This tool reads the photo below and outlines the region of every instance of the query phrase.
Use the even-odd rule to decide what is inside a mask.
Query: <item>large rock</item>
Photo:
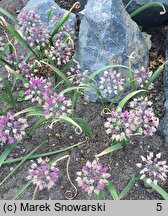
[[[165,115],[161,120],[159,125],[158,132],[165,137],[165,140],[168,145],[168,64],[165,65],[164,76],[164,84],[165,100]],[[166,59],[168,62],[168,29],[167,31],[167,35],[165,44],[167,49],[166,50]]]
[[[66,10],[59,7],[57,3],[56,4],[54,0],[29,0],[29,1],[26,5],[22,10],[21,13],[29,10],[33,11],[40,16],[41,19],[46,27],[48,27],[48,12],[51,8],[51,7],[55,8],[52,10],[52,16],[60,14],[64,15],[67,11]],[[71,14],[69,20],[66,21],[66,24],[70,25],[70,27],[75,27],[76,23],[76,15],[72,13]],[[54,21],[56,21],[55,24],[57,23],[57,20]]]
[[[132,21],[128,14],[124,8],[121,0],[88,0],[87,4],[82,12],[83,16],[81,22],[79,35],[79,39],[77,47],[77,52],[75,58],[80,64],[82,68],[87,70],[91,73],[97,69],[98,69],[109,64],[119,64],[128,65],[128,56],[130,56],[132,52],[136,52],[136,58],[132,60],[132,65],[137,68],[148,65],[148,49],[145,41],[136,23]],[[88,96],[88,100],[92,101],[96,101],[98,97],[94,93],[89,91]],[[122,75],[125,77],[128,76],[128,71],[122,71]],[[112,94],[110,98],[114,96]]]
[[[145,10],[138,15],[137,15],[134,17],[133,18],[138,24],[144,26],[144,27],[153,26],[166,25],[164,24],[168,23],[168,0],[133,0],[127,8],[127,11],[130,13],[134,11],[140,7],[145,5],[146,4],[153,2],[158,2],[163,3],[167,11],[164,15],[160,15],[160,12],[164,10],[160,7],[157,7],[149,8]],[[123,0],[124,4],[127,5],[130,0]]]
[[[138,15],[137,15],[132,19],[135,21],[140,25],[146,27],[157,26],[162,25],[166,25],[168,22],[168,0],[133,0],[127,8],[128,13],[131,13],[142,6],[143,6],[146,4],[153,2],[158,2],[163,3],[167,11],[164,15],[160,15],[160,12],[164,10],[160,7],[157,7],[149,8],[145,10]],[[87,3],[88,0],[79,0],[79,1],[81,4],[81,11]],[[129,0],[122,0],[125,6],[131,1]]]

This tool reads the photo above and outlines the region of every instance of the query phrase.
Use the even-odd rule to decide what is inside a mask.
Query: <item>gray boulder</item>
[[[162,8],[158,7],[149,8],[144,11],[138,15],[137,15],[132,19],[135,21],[140,25],[146,27],[156,26],[161,25],[166,25],[168,22],[168,0],[133,0],[127,8],[128,13],[131,13],[142,6],[143,6],[148,3],[154,2],[158,2],[163,3],[167,11],[164,15],[160,15],[160,11],[162,11]],[[88,0],[79,0],[79,1],[81,4],[81,11],[87,3]],[[125,6],[131,1],[129,0],[122,0]]]
[[[160,12],[164,10],[160,7],[157,7],[149,8],[145,10],[141,13],[140,14],[133,17],[133,20],[137,22],[140,26],[141,25],[145,27],[154,26],[164,25],[168,23],[168,0],[133,0],[127,8],[128,13],[131,13],[140,7],[146,4],[153,2],[158,2],[163,3],[167,11],[164,15],[160,15]],[[123,0],[123,2],[126,6],[130,0]]]
[[[22,10],[21,13],[22,13],[29,10],[33,11],[40,16],[41,19],[46,27],[48,27],[48,21],[47,23],[48,17],[48,12],[51,8],[52,7],[54,8],[52,12],[52,15],[56,15],[60,14],[64,15],[67,11],[67,10],[60,8],[57,3],[56,4],[54,0],[29,0],[29,1],[26,5]],[[66,24],[70,26],[71,27],[75,28],[76,22],[76,15],[72,13],[71,13],[69,21],[67,20]],[[54,22],[53,25],[54,27]],[[53,30],[52,28],[51,30]]]
[[[168,145],[168,64],[166,64],[165,66],[164,75],[164,79],[163,77],[164,82],[164,86],[165,98],[165,115],[161,120],[158,128],[158,132],[165,137],[165,140]],[[166,42],[165,44],[167,49],[166,50],[166,60],[168,60],[168,29],[167,32]]]
[[[132,65],[137,68],[148,65],[148,50],[147,45],[136,23],[132,21],[128,14],[124,8],[121,0],[88,0],[87,4],[82,12],[82,16],[79,35],[79,38],[77,46],[77,52],[75,58],[81,65],[82,69],[87,70],[91,73],[97,69],[98,69],[109,64],[119,64],[128,65],[128,58],[134,51],[136,54],[136,58],[132,59]],[[87,99],[94,102],[99,98],[93,92],[87,91]],[[128,71],[122,69],[122,77],[128,77]],[[113,97],[113,93],[109,98],[109,99]],[[96,81],[99,79],[98,77],[94,80]]]

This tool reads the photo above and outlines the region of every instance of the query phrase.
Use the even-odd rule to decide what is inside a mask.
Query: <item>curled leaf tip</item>
[[[163,15],[167,12],[165,7],[163,6],[165,5],[162,5],[163,11],[160,12],[160,15]]]

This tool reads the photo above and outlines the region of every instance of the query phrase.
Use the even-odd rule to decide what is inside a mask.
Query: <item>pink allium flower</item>
[[[142,66],[139,70],[135,70],[134,73],[135,82],[142,88],[144,88],[144,87],[147,83],[149,79],[152,75],[153,73],[150,71],[145,71],[147,70],[143,67]],[[152,83],[151,86],[152,88]]]
[[[48,118],[52,118],[59,117],[61,115],[67,116],[68,115],[72,112],[70,108],[72,104],[71,100],[66,100],[64,96],[59,96],[55,93],[54,93],[50,95],[46,95],[44,98],[45,101],[43,106],[44,110],[45,117],[48,119]]]
[[[13,116],[9,111],[6,116],[0,116],[0,143],[1,141],[2,145],[4,144],[12,144],[16,141],[21,141],[26,133],[25,134],[25,129],[28,127],[27,120],[23,118],[19,118],[13,117]]]
[[[132,117],[132,119],[137,118],[137,123],[139,122],[141,132],[142,131],[143,136],[151,136],[155,133],[159,123],[159,119],[155,116],[152,106],[152,102],[150,100],[149,102],[147,98],[140,97],[132,100],[134,101],[130,102],[131,111],[130,109],[130,114]]]
[[[25,100],[27,100],[31,99],[33,103],[35,101],[36,101],[41,105],[43,100],[43,96],[44,97],[49,94],[51,93],[51,86],[52,86],[51,82],[48,81],[42,77],[40,77],[40,78],[36,76],[37,77],[30,77],[29,79],[29,83],[25,83],[24,86],[27,90],[24,93],[26,97],[25,96]]]
[[[33,184],[35,184],[39,187],[39,191],[40,190],[46,189],[45,188],[49,190],[55,185],[58,178],[58,174],[59,170],[56,166],[56,163],[51,164],[53,165],[48,165],[46,164],[50,161],[49,160],[48,158],[44,159],[41,158],[37,159],[37,163],[33,163],[30,167],[29,171],[29,175],[27,178],[27,180],[32,180]]]
[[[121,141],[126,140],[137,130],[137,126],[134,121],[130,121],[129,118],[130,118],[129,113],[128,111],[121,112],[123,111],[121,110],[116,111],[118,112],[112,111],[110,116],[107,118],[107,122],[105,122],[104,127],[105,125],[107,135],[108,134],[111,134],[111,138],[112,140]]]
[[[109,181],[107,179],[111,176],[108,172],[107,174],[107,169],[103,167],[103,165],[98,162],[98,159],[91,162],[87,161],[86,165],[82,167],[82,171],[77,172],[77,176],[76,182],[77,182],[79,187],[80,187],[90,195],[93,193],[98,194],[99,194],[100,189],[104,189],[105,188],[105,184]]]
[[[67,73],[69,79],[72,83],[76,85],[80,85],[80,84],[84,83],[84,82],[87,77],[87,75],[88,71],[86,70],[83,71],[80,66],[78,62],[77,61],[76,66],[75,64],[72,68],[71,66],[69,70]]]
[[[131,137],[130,136],[134,135],[138,135],[151,136],[155,133],[158,126],[159,119],[158,121],[158,119],[155,115],[151,106],[152,104],[146,97],[145,100],[142,96],[141,98],[135,99],[131,102],[130,103],[130,108],[132,108],[128,111],[124,111],[120,110],[116,111],[111,111],[111,113],[104,125],[106,129],[106,133],[111,134],[111,138],[112,140],[121,141],[126,140]]]
[[[55,46],[51,46],[46,52],[46,55],[54,61],[55,61],[58,66],[66,64],[71,60],[74,50],[73,44],[71,40],[69,40],[69,41],[65,43],[65,41],[60,39],[59,37],[58,39],[58,35],[62,36],[60,35],[62,34],[58,34],[57,36],[57,40],[55,40],[54,45]]]
[[[33,68],[30,63],[25,62],[24,57],[25,56],[18,56],[18,54],[16,53],[11,53],[13,54],[8,54],[6,58],[5,56],[5,60],[12,65],[17,72],[23,76],[29,75],[33,72]]]
[[[39,50],[41,50],[49,43],[50,37],[48,29],[46,29],[41,20],[39,16],[32,11],[30,9],[29,11],[25,11],[20,14],[18,18],[19,18],[19,22],[21,25],[22,26],[19,30],[31,47],[36,48]]]
[[[141,177],[140,179],[147,178],[147,183],[151,184],[150,183],[153,181],[157,186],[158,180],[166,181],[167,177],[166,173],[168,172],[168,166],[166,165],[166,161],[162,161],[160,160],[161,156],[161,153],[158,153],[155,157],[152,151],[151,153],[150,151],[149,156],[148,154],[146,159],[143,155],[142,157],[141,155],[142,163],[137,163],[136,166],[143,169],[140,171]]]
[[[116,95],[120,93],[124,88],[124,86],[125,80],[122,78],[120,73],[116,71],[106,70],[108,71],[104,71],[103,76],[100,77],[99,85],[100,83],[99,89],[103,97],[109,98],[108,97],[109,95],[113,93]]]

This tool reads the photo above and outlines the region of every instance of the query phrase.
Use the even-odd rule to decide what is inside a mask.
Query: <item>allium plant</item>
[[[51,93],[51,86],[52,86],[51,82],[47,81],[47,79],[45,79],[42,77],[38,78],[40,77],[34,76],[36,77],[28,77],[29,81],[29,83],[25,83],[24,86],[26,89],[24,93],[25,95],[25,100],[30,100],[31,98],[32,102],[33,102],[37,101],[41,106],[43,99],[43,97]]]
[[[104,125],[106,129],[106,132],[107,134],[111,134],[111,139],[117,141],[121,141],[126,140],[136,131],[137,127],[137,126],[134,122],[129,122],[129,112],[127,111],[122,112],[122,110],[117,110],[119,111],[111,111],[111,113]]]
[[[94,162],[87,161],[86,165],[82,167],[82,171],[77,172],[77,176],[76,181],[77,182],[79,187],[80,187],[90,195],[93,193],[98,194],[100,190],[105,188],[105,184],[109,182],[108,181],[107,179],[111,176],[108,172],[107,174],[107,169],[103,167],[103,165],[99,163],[98,159],[96,160],[92,161]]]
[[[139,69],[134,70],[134,75],[135,81],[140,88],[144,88],[147,83],[149,79],[152,75],[153,73],[150,71],[145,71],[147,70],[143,67],[142,67],[138,70]],[[152,83],[151,86],[152,88]]]
[[[41,50],[49,43],[50,37],[48,29],[45,28],[39,16],[32,11],[30,10],[28,11],[22,12],[19,16],[19,22],[22,27],[19,30],[22,34],[27,42],[31,47],[36,48],[39,50]]]
[[[124,88],[125,80],[122,78],[120,73],[116,71],[115,71],[108,70],[103,72],[103,76],[100,77],[99,86],[100,84],[99,88],[100,92],[101,92],[102,96],[108,98],[109,95],[113,93],[115,95],[119,94]]]
[[[44,110],[44,114],[47,119],[51,118],[55,118],[61,116],[59,115],[63,115],[65,116],[70,115],[72,111],[71,108],[72,104],[71,100],[66,100],[64,96],[59,96],[55,93],[52,94],[48,96],[46,95],[44,98],[45,101],[43,106]]]
[[[86,70],[83,71],[81,67],[78,62],[73,66],[71,67],[70,68],[67,73],[67,75],[70,81],[75,85],[79,85],[83,83],[84,83],[85,80],[87,76],[88,71]]]
[[[138,125],[139,123],[139,127],[141,130],[143,135],[146,136],[151,136],[155,133],[159,123],[159,119],[155,116],[152,106],[152,102],[147,100],[149,99],[147,97],[145,98],[141,97],[139,98],[135,98],[131,103],[130,101],[130,105],[131,109],[130,112],[129,112],[132,119],[134,121],[135,117],[137,120]]]
[[[21,75],[23,76],[30,75],[32,72],[33,74],[33,68],[31,64],[24,61],[24,56],[20,56],[15,52],[11,53],[13,54],[8,54],[6,58],[5,56],[5,60],[13,66],[13,67],[16,71],[17,72]]]
[[[0,143],[1,141],[2,145],[7,144],[12,144],[16,141],[21,141],[26,133],[25,132],[26,128],[28,127],[27,120],[24,118],[13,117],[13,116],[9,111],[6,116],[0,116]]]
[[[130,104],[130,108],[132,108],[128,111],[123,111],[118,109],[118,111],[111,111],[111,113],[104,125],[106,129],[106,133],[111,135],[111,136],[112,141],[119,141],[126,140],[131,137],[130,136],[138,134],[141,135],[147,136],[151,136],[155,133],[158,126],[159,119],[158,121],[158,119],[155,115],[151,106],[153,102],[149,102],[147,98],[140,97],[142,98],[134,99]]]
[[[167,180],[167,176],[166,174],[168,171],[168,166],[166,165],[166,161],[162,161],[160,160],[161,156],[161,153],[158,153],[155,157],[152,151],[151,153],[150,151],[149,156],[148,154],[146,159],[143,155],[142,157],[141,155],[142,163],[137,163],[136,166],[143,169],[140,172],[141,176],[140,179],[147,178],[147,180],[146,182],[150,184],[152,182],[157,185],[158,181],[160,180],[165,181]]]
[[[39,105],[41,105],[42,106],[44,110],[44,114],[47,119],[52,118],[58,117],[61,115],[67,116],[67,115],[71,114],[71,107],[72,103],[71,100],[65,100],[67,99],[63,96],[58,96],[58,94],[54,92],[52,92],[52,83],[41,77],[42,78],[36,77],[30,77],[29,83],[25,83],[24,85],[27,90],[26,89],[24,93],[25,95],[25,100],[30,100],[31,98],[32,102],[33,102],[37,101]]]
[[[3,37],[0,37],[0,51],[4,51],[5,42],[4,44],[3,39],[4,41]]]
[[[70,40],[67,42],[66,42],[60,38],[59,38],[54,42],[54,46],[49,47],[49,49],[45,51],[45,54],[55,62],[58,66],[66,64],[71,60],[74,50],[74,48],[72,42]],[[60,35],[61,38],[61,34],[57,34]]]
[[[52,165],[48,165],[46,164],[50,161],[49,160],[48,158],[44,159],[40,158],[38,160],[37,158],[37,163],[34,162],[30,167],[29,172],[29,176],[27,176],[27,180],[32,180],[33,184],[37,185],[40,191],[41,190],[45,189],[49,190],[55,185],[58,178],[59,169],[56,167],[56,163],[50,164]]]

